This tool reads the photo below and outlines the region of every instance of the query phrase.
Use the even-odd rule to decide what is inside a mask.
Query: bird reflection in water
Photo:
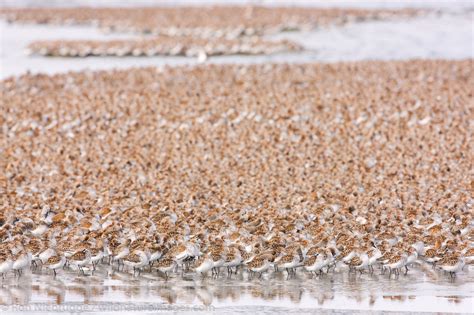
[[[350,274],[345,273],[336,278],[326,274],[315,278],[310,275],[302,274],[288,280],[283,273],[274,273],[259,279],[248,280],[247,275],[240,275],[233,279],[226,278],[224,274],[220,279],[184,277],[171,278],[166,281],[156,276],[131,277],[129,274],[117,271],[113,273],[98,269],[95,275],[87,276],[78,276],[73,272],[62,272],[68,275],[65,279],[57,277],[51,277],[41,272],[27,273],[23,279],[19,282],[11,277],[7,277],[0,286],[0,305],[24,305],[30,303],[45,302],[53,304],[63,304],[79,301],[86,304],[104,301],[114,301],[138,303],[151,301],[171,305],[196,305],[211,306],[227,304],[235,304],[252,300],[269,302],[274,301],[283,301],[292,305],[299,305],[305,301],[311,300],[319,306],[323,306],[341,295],[357,304],[365,303],[370,306],[375,306],[379,297],[385,302],[403,303],[410,300],[416,299],[416,295],[380,295],[381,281],[391,281],[375,274],[368,275]],[[462,297],[453,295],[443,297],[456,304],[462,303]],[[399,281],[400,286],[396,290],[403,291],[406,287]],[[411,276],[399,276],[409,283]],[[344,288],[340,287],[344,282]]]
[[[45,286],[45,291],[47,292],[47,296],[53,298],[55,304],[62,304],[66,301],[65,300],[66,287],[63,281],[62,281],[57,278],[51,278],[46,281]]]

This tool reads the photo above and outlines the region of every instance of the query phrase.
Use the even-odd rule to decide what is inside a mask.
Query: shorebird
[[[243,263],[243,264],[247,264],[251,262],[256,256],[258,252],[248,251],[244,248],[243,247],[239,247],[239,251],[240,251]]]
[[[194,244],[190,242],[182,243],[175,246],[170,249],[167,255],[173,258],[177,262],[177,266],[181,266],[182,273],[184,273],[188,266],[188,262],[193,259],[199,255],[199,248]]]
[[[340,252],[336,258],[336,261],[341,261],[344,263],[348,262],[356,255],[356,251],[355,251],[353,246],[347,246]]]
[[[376,247],[374,247],[367,252],[369,259],[368,264],[368,268],[370,273],[373,273],[374,269],[373,270],[373,265],[377,263],[378,259],[383,255],[381,251]]]
[[[91,253],[89,249],[85,248],[85,249],[80,250],[73,254],[68,260],[69,264],[78,268],[78,269],[84,276],[84,270],[83,268],[91,263]]]
[[[34,237],[40,237],[45,233],[47,232],[49,227],[45,223],[38,225],[35,229],[30,231],[31,235]]]
[[[445,272],[449,272],[450,276],[452,277],[456,277],[456,273],[462,270],[465,264],[465,260],[463,257],[459,257],[456,255],[452,255],[446,257],[439,261],[438,267],[445,271]]]
[[[408,250],[408,255],[405,267],[407,272],[408,271],[408,267],[410,264],[410,266],[417,261],[418,257],[418,253],[416,249],[417,248],[410,247]]]
[[[358,254],[351,259],[350,261],[346,262],[345,263],[349,266],[349,270],[358,270],[362,274],[363,270],[369,266],[369,258],[366,252],[361,254]]]
[[[470,264],[474,263],[474,247],[469,247],[471,248],[466,248],[463,252],[463,254],[465,258],[465,262],[466,264]]]
[[[403,254],[396,254],[392,255],[384,265],[384,268],[388,268],[389,270],[389,274],[390,276],[393,272],[397,275],[399,275],[401,267],[405,267],[407,259],[407,254],[405,253],[401,253]],[[407,269],[405,273],[408,271]]]
[[[127,239],[123,244],[118,245],[111,248],[112,254],[111,252],[112,262],[116,261],[117,263],[118,268],[120,269],[120,265],[124,265],[122,259],[127,256],[130,252],[130,248],[129,247],[131,243],[131,239]]]
[[[55,254],[54,246],[53,246],[55,242],[50,240],[50,236],[48,236],[49,232],[44,239],[34,243],[32,241],[25,247],[31,252],[31,259],[35,266],[39,263],[40,267],[53,255]],[[36,240],[35,238],[31,240]]]
[[[210,258],[211,254],[209,253],[198,258],[195,262],[195,268],[194,268],[196,272],[201,274],[204,277],[208,271],[212,269],[214,267],[214,263],[211,257]]]
[[[321,250],[321,247],[319,246],[313,246],[309,248],[306,252],[306,257],[310,257],[315,256],[319,254]]]
[[[8,249],[2,249],[1,253],[0,254],[0,272],[4,280],[5,275],[6,274],[12,269],[13,265],[12,255],[10,250]]]
[[[315,255],[308,258],[304,263],[304,269],[310,272],[315,274],[318,273],[321,275],[323,272],[323,268],[327,266],[328,262],[328,258],[326,254],[327,253],[322,252],[320,253]]]
[[[150,265],[152,266],[154,262],[160,259],[166,252],[166,247],[162,244],[153,243],[151,246],[151,254],[149,258]]]
[[[12,270],[16,273],[17,273],[19,277],[21,276],[24,269],[28,267],[29,267],[31,259],[29,254],[24,250],[21,250],[19,253],[13,256],[13,261]]]
[[[224,264],[224,261],[223,254],[221,249],[214,249],[214,250],[210,252],[210,256],[211,260],[213,263],[213,267],[212,269],[213,275],[217,276],[215,277],[219,276],[220,270],[220,266],[221,268]]]
[[[236,249],[234,249],[226,254],[225,260],[223,264],[224,267],[227,267],[227,271],[229,275],[233,273],[233,268],[235,268],[235,273],[237,273],[238,266],[239,267],[242,263],[242,258],[240,252]]]
[[[251,262],[247,264],[247,267],[252,274],[258,273],[259,274],[259,278],[261,278],[264,272],[268,270],[271,266],[271,263],[265,258],[256,258],[251,261]]]
[[[142,268],[149,264],[149,260],[147,254],[142,250],[135,250],[134,252],[124,257],[123,260],[124,265],[133,268],[133,275],[134,273],[134,276],[137,271],[140,276],[141,271],[142,273]]]
[[[434,247],[436,248],[430,248],[426,250],[425,251],[423,258],[426,262],[432,264],[433,268],[435,268],[436,264],[442,257],[446,252],[447,251],[440,248]]]
[[[156,268],[165,275],[165,278],[168,279],[168,273],[172,271],[176,268],[177,265],[173,258],[167,257],[163,257],[163,258],[158,261],[157,260]]]
[[[299,266],[300,262],[300,256],[296,254],[288,254],[284,256],[283,256],[279,262],[278,263],[278,268],[280,269],[284,269],[287,271],[288,277],[292,274],[296,274],[296,267]]]
[[[95,271],[98,264],[105,256],[105,250],[102,244],[97,245],[99,246],[91,247],[90,252],[91,250],[91,261],[93,269]]]
[[[39,257],[38,256],[41,252],[43,248],[43,244],[41,240],[36,238],[31,238],[24,246],[26,250],[31,256],[31,263],[34,268],[38,267],[37,266],[37,262],[35,259],[36,256],[38,261],[39,261]]]
[[[56,247],[56,251],[63,253],[63,254],[67,261],[77,250],[80,246],[81,245],[73,241],[71,237],[66,237],[63,241],[59,242]],[[67,266],[67,262],[66,260],[66,264]]]
[[[63,254],[57,253],[56,254],[48,258],[48,259],[44,264],[45,267],[51,270],[53,270],[54,276],[56,276],[56,270],[64,267],[64,266],[66,262],[66,259]]]

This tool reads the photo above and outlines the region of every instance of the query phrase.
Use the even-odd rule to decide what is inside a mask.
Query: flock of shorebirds
[[[133,39],[111,40],[79,40],[35,41],[28,46],[28,53],[54,57],[121,56],[177,56],[198,57],[203,62],[207,56],[228,55],[257,55],[299,51],[303,49],[301,45],[287,40],[279,41],[263,39],[263,34],[272,34],[290,30],[301,30],[335,24],[343,24],[352,21],[398,17],[408,17],[416,14],[416,10],[359,10],[300,8],[285,7],[279,8],[270,8],[249,6],[245,7],[217,7],[148,8],[117,8],[45,9],[0,9],[0,14],[10,22],[23,22],[43,24],[81,24],[98,26],[113,32],[131,32],[139,34],[154,35]]]
[[[186,68],[151,68],[103,72],[82,72],[51,76],[29,75],[4,80],[0,87],[6,109],[2,112],[4,136],[0,139],[5,165],[0,173],[0,272],[11,279],[29,268],[42,268],[45,273],[65,275],[63,267],[81,275],[113,268],[139,275],[151,272],[167,278],[237,275],[251,278],[284,275],[291,278],[312,273],[315,279],[333,273],[384,273],[384,277],[396,277],[431,266],[445,278],[471,276],[469,266],[474,260],[474,182],[472,178],[472,132],[469,120],[471,88],[474,78],[471,61],[430,61],[368,62],[335,64],[224,66],[220,65]]]
[[[195,57],[204,54],[205,56],[243,54],[247,55],[270,54],[281,52],[298,51],[303,47],[289,41],[269,41],[263,40],[257,37],[243,40],[206,40],[190,37],[167,37],[164,36],[157,38],[106,41],[74,40],[44,41],[38,41],[31,43],[28,47],[29,54],[38,54],[46,56],[78,57],[97,56],[154,56],[158,55],[181,56]]]
[[[261,35],[283,31],[303,30],[335,24],[341,24],[353,21],[372,19],[384,19],[396,17],[408,17],[416,15],[421,10],[406,9],[386,10],[348,9],[336,8],[286,7],[241,6],[200,6],[158,7],[136,8],[99,8],[95,7],[67,8],[0,8],[0,15],[10,22],[69,25],[74,24],[98,26],[112,32],[131,32],[147,34],[171,36],[190,36],[202,38],[237,38],[243,36]]]
[[[234,215],[227,215],[220,219],[227,222],[232,221],[233,229],[219,230],[216,226],[193,233],[197,224],[205,218],[196,214],[177,214],[167,209],[157,211],[154,216],[140,218],[130,222],[120,220],[121,211],[105,208],[99,211],[95,216],[87,215],[77,210],[57,213],[46,207],[41,211],[36,222],[30,218],[15,218],[12,222],[4,223],[0,230],[3,241],[0,246],[0,273],[4,276],[11,271],[20,277],[26,268],[48,268],[56,277],[57,269],[74,268],[84,275],[86,270],[94,271],[98,264],[110,264],[119,270],[128,270],[137,276],[144,271],[150,272],[159,271],[167,278],[172,273],[182,274],[192,272],[205,276],[209,273],[216,277],[224,270],[230,275],[246,270],[251,277],[260,276],[269,271],[284,271],[292,278],[299,270],[316,275],[327,273],[339,266],[347,266],[348,272],[373,273],[376,266],[384,273],[398,275],[421,263],[428,263],[454,277],[467,264],[474,262],[472,216],[469,212],[465,213],[452,211],[449,217],[407,218],[398,224],[383,225],[380,221],[372,224],[364,219],[352,217],[350,208],[337,215],[319,219],[311,215],[305,215],[288,225],[279,225],[280,215],[275,220],[244,214],[236,221]]]
[[[440,274],[465,276],[474,259],[474,229],[471,130],[467,113],[471,111],[472,61],[426,61],[291,65],[216,66],[71,73],[56,76],[30,75],[4,80],[1,89],[6,110],[2,112],[4,136],[0,140],[5,163],[0,174],[0,274],[19,276],[30,267],[61,275],[64,267],[87,275],[101,264],[136,274],[152,272],[168,277],[234,274],[256,277],[282,272],[292,278],[307,272],[322,276],[328,272],[381,273],[391,277],[431,264]]]

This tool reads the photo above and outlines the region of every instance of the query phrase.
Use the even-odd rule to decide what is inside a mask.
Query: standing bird
[[[456,256],[452,256],[450,257],[446,257],[446,259],[441,260],[438,265],[439,267],[440,268],[446,272],[450,272],[449,273],[452,278],[456,277],[456,273],[463,269],[463,268],[465,264],[465,260],[464,258],[460,258]]]
[[[84,276],[84,272],[83,267],[86,266],[91,263],[91,253],[89,249],[83,249],[73,254],[69,259],[69,264],[78,268]]]
[[[318,272],[320,276],[323,272],[323,268],[327,265],[328,261],[328,259],[326,253],[322,252],[320,253],[319,253],[314,256],[309,257],[304,263],[304,268],[305,270],[315,274]]]
[[[168,273],[172,271],[176,268],[177,264],[173,259],[168,257],[164,257],[158,261],[156,266],[159,271],[165,274],[165,278],[168,279]]]
[[[13,262],[12,269],[13,269],[15,273],[17,273],[19,277],[22,275],[23,270],[29,267],[31,261],[31,257],[30,256],[26,251],[22,249],[17,254],[13,256]]]
[[[247,265],[248,269],[250,270],[252,274],[258,273],[259,274],[259,278],[261,278],[263,274],[263,272],[267,271],[271,266],[272,265],[268,260],[267,258],[258,257],[254,259],[248,264]]]
[[[45,267],[51,270],[53,270],[54,276],[56,276],[56,270],[59,269],[63,268],[66,262],[66,259],[63,254],[59,253],[54,254],[56,255],[50,257],[44,264]]]
[[[210,253],[207,254],[199,258],[195,263],[195,268],[194,268],[196,272],[201,274],[204,277],[208,271],[212,269],[214,265],[214,261],[213,263],[211,256],[210,258]]]
[[[133,268],[134,275],[135,275],[137,271],[140,276],[143,267],[147,266],[149,262],[149,261],[148,257],[144,251],[140,250],[135,250],[134,252],[124,257],[123,260],[124,265],[128,266]]]
[[[7,273],[12,269],[13,265],[12,255],[10,250],[6,250],[6,251],[1,253],[0,256],[0,272],[2,276],[3,280],[4,278],[6,273]]]

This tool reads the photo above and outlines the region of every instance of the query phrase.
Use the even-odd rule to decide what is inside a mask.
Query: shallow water
[[[3,280],[0,290],[0,309],[3,313],[60,312],[87,313],[91,312],[112,313],[119,311],[153,312],[160,311],[219,312],[241,312],[260,310],[265,313],[300,313],[300,311],[323,310],[330,312],[380,311],[441,312],[459,312],[468,313],[474,311],[474,268],[467,268],[454,279],[440,271],[433,270],[431,266],[423,264],[410,270],[408,274],[399,276],[383,274],[377,268],[372,275],[368,274],[350,273],[344,268],[315,277],[299,270],[296,277],[288,279],[285,272],[273,272],[266,274],[260,279],[256,277],[252,278],[245,272],[228,277],[224,271],[217,279],[209,277],[204,278],[191,274],[173,275],[167,280],[155,271],[135,276],[131,273],[122,271],[118,272],[105,264],[93,274],[89,271],[84,275],[80,275],[76,270],[59,270],[55,278],[49,270],[28,271],[19,279],[11,275]]]

